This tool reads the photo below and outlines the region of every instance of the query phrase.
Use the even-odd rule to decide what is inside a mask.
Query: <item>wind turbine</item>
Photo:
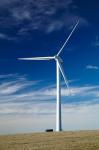
[[[67,39],[65,41],[63,45],[59,51],[55,56],[41,57],[24,58],[18,58],[18,60],[35,60],[40,61],[38,60],[42,61],[44,60],[48,61],[55,60],[56,64],[56,88],[57,86],[56,95],[57,93],[56,97],[57,101],[56,102],[56,131],[60,131],[62,130],[61,115],[61,82],[60,75],[62,74],[64,81],[68,89],[69,89],[68,80],[67,80],[63,69],[61,63],[62,63],[62,59],[60,58],[60,54],[68,42],[70,38],[75,30],[79,23],[79,21],[77,21],[77,22],[73,28]]]

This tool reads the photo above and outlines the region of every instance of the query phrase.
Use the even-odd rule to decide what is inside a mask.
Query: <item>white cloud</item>
[[[21,108],[21,106],[18,106],[12,105],[14,111],[16,112],[16,110],[20,112],[21,112],[22,110],[23,114],[11,115],[12,114],[6,115],[0,115],[0,134],[17,133],[33,132],[34,131],[38,132],[39,131],[45,131],[45,129],[49,128],[53,128],[55,131],[55,126],[56,120],[55,116],[56,110],[55,104],[51,104],[44,103],[44,105],[37,105],[35,104],[28,108],[29,112],[25,109]],[[98,129],[99,119],[99,104],[94,105],[82,106],[84,105],[78,106],[74,106],[65,104],[63,105],[62,106],[62,126],[63,130],[83,130],[94,129]],[[11,106],[9,106],[9,110],[7,111],[11,112]],[[39,116],[38,114],[39,111]],[[47,114],[45,113],[48,112]],[[0,108],[1,110],[1,106]]]
[[[12,95],[10,94],[14,94],[14,93],[19,91],[25,88],[27,88],[27,87],[32,85],[32,86],[36,84],[37,84],[38,81],[28,81],[23,74],[23,76],[18,76],[18,74],[9,74],[7,75],[0,75],[0,79],[4,79],[6,79],[6,80],[2,82],[2,80],[1,80],[0,89],[0,95],[4,94],[3,95],[5,96],[9,94]]]
[[[15,40],[17,38],[13,37],[12,37],[6,34],[2,33],[0,33],[0,39],[5,40]]]
[[[99,69],[99,67],[97,66],[92,65],[88,65],[87,64],[86,69],[97,70]]]
[[[4,114],[5,112],[7,113],[6,108],[7,108],[8,111],[9,109],[6,107],[11,105],[13,104],[13,108],[12,106],[9,108],[12,109],[12,111],[12,113],[15,113],[13,110],[17,110],[16,109],[14,106],[14,104],[19,107],[21,104],[21,108],[25,108],[27,107],[23,107],[27,105],[29,108],[30,110],[31,105],[33,109],[32,102],[34,106],[34,103],[38,105],[39,103],[43,105],[45,102],[49,104],[55,103],[56,97],[56,90],[55,85],[45,86],[47,87],[41,87],[41,85],[42,83],[38,81],[29,81],[25,75],[21,76],[20,76],[17,74],[13,75],[11,74],[6,75],[1,75],[1,78],[5,78],[6,76],[6,80],[0,81],[1,82],[0,87],[0,102],[1,106],[5,106],[3,108],[5,107],[5,109]],[[63,86],[61,90],[62,98],[62,102],[65,100],[67,104],[69,103],[75,105],[89,105],[94,103],[98,103],[99,93],[99,86],[97,85],[90,86],[89,84],[89,86],[75,87],[70,87],[71,95],[69,95],[69,90],[64,87]],[[1,108],[0,109],[2,113],[3,113],[3,109]],[[20,111],[16,111],[17,114],[17,112],[20,113]],[[12,77],[10,78],[9,78],[10,76]],[[35,89],[36,86],[36,91]],[[8,78],[8,81],[7,79]],[[67,101],[68,100],[70,101]]]
[[[1,76],[0,74],[0,79],[4,79],[5,78],[6,79],[7,77],[7,79],[11,77],[14,77],[18,74],[2,74]]]
[[[75,96],[81,96],[92,95],[96,96],[98,92],[99,88],[99,86],[97,85],[93,85],[95,86],[89,86],[75,87],[70,87],[70,93],[69,90],[66,88],[62,88],[61,91],[62,96],[70,96],[68,97]],[[40,94],[41,92],[43,96],[43,94],[46,95],[55,96],[56,94],[56,88],[46,88],[48,87],[44,88],[45,89],[41,90]]]
[[[13,10],[12,14],[14,18],[18,21],[22,21],[26,19],[27,20],[31,20],[31,16],[29,11],[25,10],[24,11],[20,9],[15,9],[17,10]]]
[[[45,103],[40,102],[38,103],[33,103],[29,104],[25,103],[23,105],[22,101],[21,103],[17,104],[19,103],[15,103],[1,104],[0,107],[0,114],[21,114],[19,115],[24,114],[30,114],[35,115],[46,114],[44,115],[48,114],[52,114],[55,113],[55,103],[50,103],[50,104],[45,102]],[[48,106],[49,104],[49,108]]]
[[[64,25],[64,23],[60,21],[53,21],[53,22],[49,24],[48,29],[47,28],[46,32],[49,33],[55,30],[60,30]]]
[[[20,84],[13,85],[7,84],[2,84],[0,87],[0,94],[12,94],[20,90],[23,86]]]
[[[15,75],[9,74],[11,75],[2,75],[0,76],[1,78],[5,78],[6,76],[6,80],[0,81],[1,82],[0,87],[0,103],[6,103],[10,102],[19,103],[23,102],[24,103],[29,103],[33,101],[37,103],[39,103],[41,101],[48,101],[52,100],[55,101],[56,97],[56,90],[55,85],[53,85],[42,87],[41,86],[42,83],[38,81],[32,81],[28,80],[26,76],[20,76],[16,74]],[[99,97],[99,86],[94,85],[92,86],[88,85],[90,86],[74,87],[70,87],[70,92],[72,93],[69,93],[68,89],[67,89],[64,87],[62,87],[61,91],[63,99],[66,97],[72,100],[73,99],[74,99],[74,103],[76,103],[76,98],[79,99],[81,97],[85,99],[84,103],[88,101],[89,101],[88,97],[92,97],[90,101],[91,104],[94,98],[95,99]],[[35,88],[35,87],[37,87],[36,91]],[[12,76],[11,77],[11,78],[8,77]]]
[[[33,102],[37,103],[49,101],[47,102],[49,103],[55,102],[56,98],[56,89],[54,85],[47,86],[45,87],[41,87],[41,85],[42,83],[38,81],[32,81],[28,80],[24,75],[23,77],[21,76],[15,75],[15,79],[12,78],[13,79],[12,82],[10,78],[9,82],[8,80],[3,81],[0,86],[0,102],[1,104],[12,103],[19,103],[17,104],[24,103],[29,103]],[[98,102],[97,98],[99,97],[99,86],[93,85],[95,86],[89,86],[75,87],[71,87],[70,89],[71,93],[69,93],[68,89],[67,89],[64,87],[62,87],[61,91],[62,97],[62,99],[63,101],[66,96],[66,99],[69,99],[70,103],[76,104],[85,103],[85,104],[89,103]],[[81,96],[84,100],[84,102],[80,100]],[[4,77],[7,76],[7,75],[4,75]],[[9,75],[8,74],[8,79],[9,79]],[[35,87],[37,88],[35,91]],[[68,103],[68,101],[65,102]],[[90,99],[88,98],[91,97]]]
[[[6,34],[2,33],[0,33],[0,39],[8,39],[8,36]]]

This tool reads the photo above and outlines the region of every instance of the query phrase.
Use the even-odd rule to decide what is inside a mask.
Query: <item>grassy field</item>
[[[4,136],[0,136],[0,150],[99,150],[99,131],[80,131],[78,132],[66,132],[54,133],[56,132],[50,133],[42,133],[24,134]]]

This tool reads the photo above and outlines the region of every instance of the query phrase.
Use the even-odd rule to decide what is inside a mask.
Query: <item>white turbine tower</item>
[[[56,131],[60,131],[62,130],[61,115],[61,83],[60,76],[62,73],[63,78],[68,89],[69,89],[68,81],[67,80],[63,69],[61,64],[62,60],[59,56],[65,46],[68,42],[70,38],[75,30],[79,22],[78,20],[71,32],[61,48],[57,54],[58,55],[45,57],[40,57],[24,58],[17,58],[20,60],[47,60],[47,61],[51,60],[55,60],[56,64],[56,86],[57,84],[56,88],[57,86],[56,95],[57,93],[56,97],[57,101],[56,102]]]

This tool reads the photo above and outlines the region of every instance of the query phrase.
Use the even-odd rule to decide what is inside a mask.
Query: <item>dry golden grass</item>
[[[40,133],[26,134],[14,135],[4,136],[0,136],[0,150],[99,150],[99,131],[80,131],[78,132],[66,132],[54,133],[56,132],[48,133]]]

